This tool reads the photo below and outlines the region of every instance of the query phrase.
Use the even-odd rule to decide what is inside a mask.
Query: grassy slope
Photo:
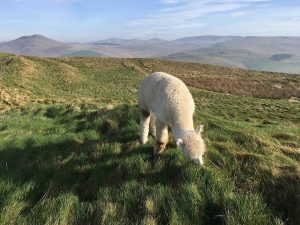
[[[99,58],[69,58],[61,59],[50,58],[19,57],[4,55],[0,56],[0,90],[4,91],[0,99],[7,105],[20,105],[30,102],[53,102],[68,101],[76,99],[80,101],[90,99],[94,102],[96,98],[101,102],[109,100],[111,96],[114,100],[131,101],[135,96],[137,87],[142,76],[154,71],[164,71],[176,75],[182,79],[190,86],[213,91],[238,95],[280,99],[281,98],[300,97],[300,76],[294,75],[270,73],[227,68],[219,66],[215,66],[192,63],[166,61],[147,59],[121,59]],[[123,82],[119,82],[121,78]]]
[[[300,142],[299,115],[300,107],[298,102],[290,102],[285,99],[274,100],[232,95],[191,88],[197,107],[195,121],[206,125],[205,139],[209,149],[202,168],[192,164],[170,143],[167,150],[156,160],[151,159],[151,142],[143,147],[138,143],[138,113],[135,101],[137,86],[146,73],[152,70],[164,70],[175,74],[198,87],[199,78],[219,76],[220,80],[239,78],[239,72],[245,81],[262,78],[262,85],[269,84],[275,79],[277,83],[284,85],[286,80],[293,80],[295,86],[299,86],[299,78],[287,75],[242,71],[204,65],[168,62],[152,60],[98,59],[93,58],[61,59],[23,58],[4,55],[0,57],[0,90],[1,94],[0,133],[0,224],[187,224],[284,224],[299,224],[300,168]],[[289,86],[283,86],[287,92],[292,93]],[[251,95],[251,89],[244,95]]]

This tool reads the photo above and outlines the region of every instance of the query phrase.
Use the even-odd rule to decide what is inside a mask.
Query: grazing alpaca
[[[166,73],[160,72],[151,74],[145,78],[139,90],[138,99],[141,121],[141,141],[143,145],[148,141],[149,125],[150,127],[150,133],[155,138],[154,151],[155,155],[162,152],[165,148],[168,141],[168,126],[170,126],[175,136],[177,145],[187,157],[191,158],[196,164],[203,164],[203,160],[202,157],[205,151],[205,143],[201,136],[201,132],[203,131],[203,125],[200,125],[195,131],[193,124],[193,114],[195,109],[195,105],[192,96],[184,83],[179,79]]]

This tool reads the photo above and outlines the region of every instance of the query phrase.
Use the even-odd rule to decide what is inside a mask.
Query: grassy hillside
[[[225,224],[299,224],[300,196],[300,103],[289,97],[299,97],[299,78],[294,75],[254,72],[197,64],[153,60],[123,59],[80,58],[53,59],[0,55],[0,109],[0,224]],[[171,141],[167,149],[157,160],[152,158],[152,141],[143,147],[138,141],[139,121],[136,100],[137,89],[144,76],[151,71],[165,71],[175,74],[189,84],[196,104],[195,124],[205,124],[205,138],[208,148],[204,167],[199,167],[188,161]]]
[[[135,97],[138,85],[142,77],[151,72],[156,71],[164,71],[175,75],[181,78],[190,86],[213,91],[237,95],[279,99],[283,98],[300,97],[300,76],[294,75],[266,72],[252,71],[200,64],[192,63],[167,61],[148,59],[123,59],[101,58],[46,58],[20,57],[9,55],[0,55],[0,80],[1,100],[0,109],[3,108],[37,102],[56,103],[54,102],[87,101],[101,103],[106,103],[112,101],[132,102]]]

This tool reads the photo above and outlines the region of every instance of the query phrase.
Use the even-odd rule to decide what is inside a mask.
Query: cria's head
[[[203,156],[206,150],[205,142],[204,141],[201,135],[202,134],[204,125],[200,125],[195,131],[187,132],[185,136],[181,139],[177,139],[177,144],[178,148],[182,150],[182,151],[185,155],[186,156],[191,159],[197,164],[203,165]]]

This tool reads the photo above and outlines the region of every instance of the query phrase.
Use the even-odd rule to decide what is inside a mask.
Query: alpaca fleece
[[[169,125],[174,133],[177,145],[183,152],[188,157],[194,160],[198,164],[203,164],[203,160],[202,157],[205,151],[205,143],[201,136],[203,128],[201,124],[195,131],[193,123],[193,116],[195,109],[194,101],[192,96],[185,84],[179,79],[169,74],[161,72],[156,72],[146,77],[142,83],[138,95],[138,102],[140,110],[141,122],[141,141],[144,145],[148,140],[149,128],[150,126],[150,133],[155,139],[154,154],[161,153],[165,148],[168,141],[168,127]]]

